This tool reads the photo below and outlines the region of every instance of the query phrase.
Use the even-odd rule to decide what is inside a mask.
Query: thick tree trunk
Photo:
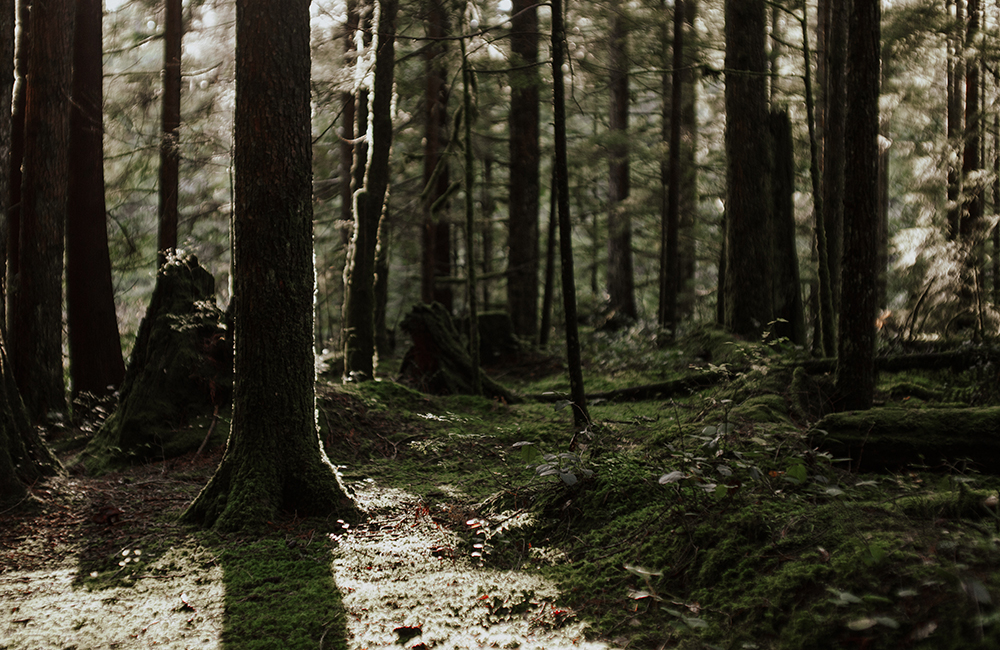
[[[682,73],[683,63],[685,4],[683,0],[674,0],[673,16],[672,72],[663,74],[663,105],[664,139],[668,144],[668,159],[661,162],[661,187],[666,199],[662,208],[659,309],[658,325],[667,331],[671,341],[675,338],[677,327],[678,297],[681,280],[679,276],[678,241],[680,216],[681,152]],[[670,89],[668,105],[666,90]]]
[[[72,90],[72,37],[76,4],[71,0],[36,0],[32,6],[32,41],[26,109],[20,240],[20,268],[10,339],[11,355],[17,383],[31,418],[36,422],[51,413],[63,413],[66,409],[62,356],[62,294],[64,239],[67,206],[70,99]]]
[[[964,136],[963,127],[963,94],[961,90],[964,79],[964,30],[957,27],[947,39],[947,107],[946,130],[949,150],[955,153],[955,161]],[[962,184],[961,168],[949,155],[948,160],[947,193],[948,237],[953,240],[959,239],[962,208],[961,204]],[[960,26],[964,21],[964,0],[946,0],[946,12],[950,13],[950,9],[954,5],[956,24]]]
[[[281,509],[307,515],[355,517],[355,507],[321,446],[315,420],[313,325],[314,272],[312,242],[309,1],[301,0],[278,3],[265,0],[247,0],[237,4],[234,261],[235,379],[232,429],[224,458],[210,482],[185,513],[184,519],[228,531],[261,527]]]
[[[183,32],[182,9],[182,0],[165,0],[163,89],[159,181],[159,204],[158,265],[162,266],[170,253],[176,250],[177,243],[179,172],[180,151],[179,146],[182,36]]]
[[[371,122],[367,146],[360,148],[356,168],[365,166],[359,156],[371,147],[370,162],[362,179],[364,189],[355,194],[355,217],[354,234],[348,259],[344,323],[344,377],[361,381],[374,379],[376,297],[375,292],[376,253],[378,242],[378,229],[383,213],[389,178],[389,158],[392,140],[392,107],[395,29],[396,15],[398,7],[396,0],[380,0],[379,22],[373,43],[376,48],[374,78],[374,86],[367,95],[371,98]],[[367,116],[367,109],[362,112]]]
[[[881,0],[854,0],[850,17],[848,56],[848,84],[852,91],[847,111],[845,152],[847,164],[846,185],[852,189],[844,197],[845,233],[836,387],[840,402],[838,406],[844,410],[868,409],[872,406],[876,377],[874,358],[876,333],[878,228],[879,220],[878,194],[880,49]]]
[[[11,151],[11,111],[3,109],[0,113],[0,329],[6,329],[6,287],[8,212],[10,205],[10,174],[6,171],[10,169]],[[0,106],[5,107],[11,106],[13,100],[14,62],[15,0],[0,0]]]
[[[607,285],[609,318],[623,318],[633,321],[638,318],[635,294],[632,252],[632,229],[631,216],[627,203],[630,192],[630,177],[628,131],[630,101],[629,90],[628,30],[624,4],[616,1],[611,6],[611,26],[608,38],[609,56],[609,84],[611,97],[609,111],[609,189]]]
[[[825,126],[823,136],[823,222],[831,285],[834,313],[839,309],[841,285],[841,265],[843,254],[844,213],[843,209],[845,166],[844,150],[847,100],[846,63],[848,32],[847,26],[849,1],[837,1],[831,3],[826,44],[826,72],[824,100]]]
[[[727,119],[725,141],[727,157],[727,245],[725,295],[725,323],[730,332],[755,339],[773,318],[772,282],[773,239],[771,234],[770,145],[769,131],[761,126],[767,123],[767,62],[765,49],[766,17],[764,0],[727,0],[725,4],[726,39],[726,80],[725,95]]]
[[[103,148],[102,0],[77,0],[74,63],[73,101],[70,122],[70,135],[69,200],[66,230],[66,287],[69,352],[73,396],[86,392],[101,395],[109,394],[121,384],[125,371],[117,322],[107,232],[107,222],[104,189]]]
[[[966,41],[970,51],[969,57],[965,62],[965,122],[962,170],[962,202],[959,225],[959,234],[966,251],[965,272],[959,295],[963,306],[969,314],[960,320],[966,327],[974,328],[977,321],[974,315],[979,311],[976,305],[977,298],[982,295],[982,245],[980,240],[983,220],[983,194],[985,190],[982,175],[981,149],[982,145],[981,74],[982,63],[977,44],[981,21],[980,0],[968,0],[967,10],[968,18]]]
[[[444,56],[446,52],[445,39],[448,33],[448,15],[442,0],[427,0],[428,18],[426,24],[428,38],[440,41],[432,45],[425,51],[426,63],[424,169],[422,253],[422,286],[421,297],[424,302],[440,302],[451,312],[453,305],[453,296],[449,283],[436,282],[436,277],[447,278],[451,272],[451,239],[449,222],[440,215],[447,212],[447,202],[451,192],[447,160],[444,155],[447,145],[447,109],[449,90],[447,82],[448,77]]]
[[[678,321],[693,316],[696,302],[694,287],[697,261],[696,243],[698,239],[695,230],[698,219],[700,199],[697,158],[698,138],[697,103],[699,50],[695,39],[685,39],[683,66],[681,72],[682,94],[681,120],[679,222],[678,253]],[[695,33],[695,21],[697,16],[698,0],[685,0],[685,28],[690,35]]]
[[[36,429],[30,425],[22,402],[17,391],[8,358],[3,333],[0,328],[0,508],[6,509],[24,500],[28,495],[27,486],[35,482],[40,476],[58,474],[62,469],[61,465],[40,439]]]
[[[22,206],[22,170],[24,151],[24,137],[27,79],[27,67],[31,49],[30,18],[27,0],[15,0],[16,22],[14,66],[16,75],[14,82],[11,119],[9,174],[9,208],[6,213],[5,238],[0,244],[6,247],[5,304],[3,325],[7,332],[12,332],[15,297],[17,292],[20,269],[20,230]],[[7,167],[1,173],[8,173]]]
[[[535,340],[538,331],[539,217],[540,156],[539,141],[539,77],[536,65],[538,57],[538,29],[537,4],[532,0],[514,0],[511,11],[511,49],[512,55],[510,79],[511,93],[509,118],[510,142],[507,303],[517,334],[528,340]]]

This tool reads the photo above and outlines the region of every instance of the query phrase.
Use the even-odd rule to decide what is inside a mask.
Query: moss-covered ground
[[[870,474],[851,473],[849,464],[810,445],[812,427],[828,407],[830,378],[791,370],[798,352],[732,341],[712,331],[700,331],[676,348],[660,349],[655,336],[636,330],[618,335],[587,335],[585,380],[590,393],[667,381],[694,372],[728,369],[730,378],[695,392],[643,401],[594,401],[588,428],[575,430],[567,406],[530,400],[514,405],[479,398],[425,396],[389,380],[359,384],[322,384],[318,394],[320,435],[370,519],[358,526],[286,516],[255,537],[228,537],[179,526],[175,517],[209,478],[222,449],[139,466],[97,478],[73,475],[34,486],[35,503],[0,515],[0,648],[76,647],[271,648],[555,648],[575,646],[637,648],[958,648],[999,646],[1000,480],[973,458]],[[879,381],[878,404],[915,409],[999,405],[995,369],[884,374]],[[495,369],[494,376],[521,395],[569,392],[557,363],[541,362],[531,368]],[[69,459],[87,434],[76,430],[50,439]]]

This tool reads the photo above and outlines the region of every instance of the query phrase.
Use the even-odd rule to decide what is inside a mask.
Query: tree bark
[[[771,206],[770,173],[768,162],[771,158],[769,131],[761,126],[767,123],[767,62],[765,49],[766,17],[764,0],[727,0],[725,4],[726,39],[726,77],[725,98],[727,118],[725,140],[727,159],[727,248],[725,292],[725,324],[732,333],[755,339],[773,319]]]
[[[422,253],[422,286],[421,297],[424,302],[440,302],[451,312],[453,305],[453,296],[449,284],[436,282],[436,278],[448,278],[451,272],[451,247],[450,224],[441,214],[447,212],[447,202],[451,192],[447,160],[444,154],[447,147],[447,108],[449,92],[444,56],[447,50],[444,40],[448,33],[448,15],[442,0],[427,0],[428,15],[426,25],[428,38],[435,42],[424,53],[426,64],[424,170]]]
[[[948,157],[947,195],[948,237],[952,240],[957,240],[960,234],[962,181],[961,167],[956,162],[963,137],[963,96],[961,89],[964,78],[964,38],[965,32],[961,27],[964,21],[964,0],[946,0],[946,12],[950,13],[951,6],[955,6],[955,21],[956,27],[947,39],[947,108],[946,129],[949,151],[954,153],[955,158]]]
[[[771,331],[773,338],[785,338],[797,345],[806,345],[806,335],[796,239],[796,228],[794,208],[795,176],[795,166],[791,123],[787,110],[769,114],[771,133],[774,145],[774,170],[772,182],[774,217],[773,226],[774,238],[774,316],[776,321]]]
[[[511,93],[509,118],[510,148],[508,241],[507,305],[517,334],[528,340],[535,340],[538,331],[539,217],[540,156],[539,139],[539,77],[536,65],[538,58],[538,29],[537,4],[532,0],[514,0],[511,11],[511,50],[512,56],[510,78]]]
[[[73,396],[83,392],[104,395],[111,393],[121,384],[125,371],[117,322],[107,232],[107,221],[104,190],[103,149],[102,0],[77,0],[74,46],[73,100],[70,121],[69,200],[66,229],[66,293],[70,370]]]
[[[182,15],[182,0],[165,0],[164,59],[159,181],[159,201],[158,266],[162,266],[169,255],[175,251],[177,246],[179,171],[180,152],[179,145],[181,82],[181,61],[183,28]]]
[[[823,218],[834,314],[838,311],[840,302],[841,280],[841,265],[843,256],[844,220],[843,201],[845,186],[845,139],[847,94],[846,63],[848,32],[847,23],[850,0],[831,2],[826,45],[826,73],[824,99],[825,126],[823,134]]]
[[[10,206],[10,175],[6,170],[10,170],[11,150],[11,111],[6,109],[13,102],[14,63],[15,0],[0,0],[0,106],[5,107],[0,112],[0,329],[6,329],[6,289],[8,213]]]
[[[590,421],[583,379],[577,319],[576,294],[573,264],[569,193],[566,124],[565,95],[562,66],[565,58],[565,32],[562,0],[552,0],[551,46],[553,87],[554,164],[559,220],[561,271],[566,332],[567,362],[573,408],[574,426],[586,426]]]
[[[632,252],[632,227],[630,211],[627,202],[630,192],[630,177],[628,131],[630,101],[629,89],[628,29],[624,3],[616,1],[610,5],[610,32],[608,37],[610,102],[609,113],[609,189],[607,285],[609,318],[621,317],[634,322],[638,317],[635,294]]]
[[[382,219],[389,178],[389,158],[392,141],[392,119],[393,71],[395,60],[394,44],[398,4],[396,0],[380,0],[376,36],[372,43],[375,48],[374,86],[366,94],[371,100],[371,124],[366,126],[367,146],[357,148],[359,158],[355,163],[356,167],[365,167],[361,155],[368,155],[370,146],[370,161],[362,179],[363,189],[355,193],[355,217],[354,232],[348,259],[344,322],[344,377],[361,381],[374,379],[376,297],[374,292],[376,255],[379,223]],[[359,114],[369,115],[367,109],[362,111],[359,103]]]
[[[874,358],[876,333],[878,228],[879,220],[878,194],[880,49],[880,30],[881,8],[880,0],[854,0],[850,16],[848,55],[848,85],[852,90],[847,109],[845,150],[847,171],[844,184],[852,190],[844,196],[845,233],[836,387],[842,410],[868,409],[872,406],[876,377]]]
[[[75,11],[74,0],[36,0],[32,6],[32,42],[25,116],[25,153],[23,167],[19,283],[15,294],[14,321],[10,333],[12,362],[18,385],[32,421],[40,420],[51,413],[64,413],[66,409],[62,356],[62,293],[64,240],[67,204],[70,100],[72,88],[72,39]]]
[[[674,0],[673,16],[672,71],[669,76],[665,72],[663,76],[664,138],[668,143],[669,154],[666,161],[661,162],[661,185],[667,197],[662,210],[662,231],[660,265],[659,326],[668,332],[671,341],[676,337],[679,287],[681,280],[679,276],[678,242],[680,215],[681,151],[682,74],[683,62],[685,4],[683,0]],[[666,108],[668,86],[670,90],[669,112]]]
[[[314,273],[312,248],[310,58],[309,1],[299,0],[278,3],[267,0],[247,0],[236,5],[236,62],[234,271],[235,374],[233,424],[226,452],[213,478],[183,515],[185,520],[225,530],[258,529],[282,510],[308,515],[356,517],[355,507],[321,445],[315,421],[313,314]]]
[[[698,183],[697,143],[699,126],[697,118],[698,64],[700,57],[697,42],[693,38],[685,39],[683,65],[681,72],[682,95],[681,119],[679,222],[678,251],[678,321],[693,315],[696,302],[694,284],[697,262],[696,243],[698,239],[695,230],[699,213],[700,195]],[[684,0],[686,31],[695,35],[695,21],[697,16],[698,0]]]
[[[6,215],[6,227],[5,238],[2,243],[6,247],[5,294],[5,319],[2,323],[9,333],[13,331],[14,309],[20,271],[20,231],[22,207],[22,169],[24,153],[24,135],[28,63],[31,49],[30,14],[27,0],[15,0],[16,28],[14,43],[14,55],[15,75],[11,115],[9,174],[9,208]]]

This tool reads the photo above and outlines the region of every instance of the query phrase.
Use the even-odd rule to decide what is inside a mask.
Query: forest
[[[1000,376],[1000,0],[418,0],[0,0],[0,126],[0,649],[181,648],[969,648],[1000,644]]]

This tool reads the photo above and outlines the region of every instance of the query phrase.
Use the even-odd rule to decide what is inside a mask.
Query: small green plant
[[[529,469],[533,469],[537,477],[542,478],[550,476],[558,476],[561,481],[569,486],[575,485],[582,479],[587,479],[595,475],[584,455],[585,449],[578,452],[544,453],[535,443],[528,441],[521,441],[513,444],[514,448],[519,449],[523,459]]]

